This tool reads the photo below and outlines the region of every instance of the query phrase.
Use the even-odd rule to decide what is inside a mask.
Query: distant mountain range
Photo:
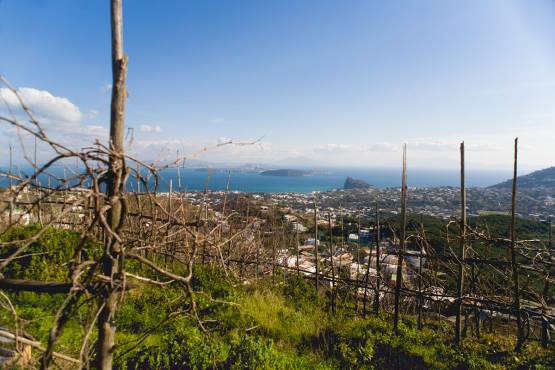
[[[527,188],[544,187],[555,188],[555,167],[550,167],[542,170],[535,171],[527,175],[517,177],[517,188]],[[512,178],[501,183],[489,187],[492,188],[512,188]]]

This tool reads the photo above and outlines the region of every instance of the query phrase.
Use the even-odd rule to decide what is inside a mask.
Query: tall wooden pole
[[[362,311],[363,317],[367,316],[366,315],[366,311],[368,294],[368,286],[369,282],[371,265],[372,253],[372,245],[369,240],[369,254],[367,266],[364,278],[363,304]],[[360,218],[360,214],[358,217],[358,227],[357,225],[358,233],[357,246],[360,251],[360,241],[361,229]],[[358,304],[358,292],[357,290],[356,299],[356,303]],[[357,254],[357,259],[360,260],[358,252]],[[357,288],[358,290],[358,278],[357,280]],[[357,267],[357,275],[358,273],[358,265]]]
[[[317,209],[316,198],[315,196],[313,200],[314,204],[314,214],[315,232],[314,236],[315,250],[315,272],[316,274],[315,279],[316,285],[316,289],[318,292],[319,282],[319,262],[318,241],[318,220]]]
[[[403,156],[402,179],[401,206],[400,235],[398,253],[398,261],[396,275],[395,300],[394,303],[394,316],[393,320],[394,326],[394,331],[395,335],[399,335],[398,327],[400,306],[400,298],[402,286],[402,277],[403,255],[405,251],[405,239],[406,217],[406,202],[407,192],[406,169],[406,143],[403,147]]]
[[[43,224],[42,219],[42,204],[41,199],[42,195],[40,189],[40,184],[39,180],[38,175],[36,175],[35,182],[35,192],[38,196],[37,201],[37,208],[38,222],[41,228]],[[34,140],[34,166],[38,166],[37,161],[37,138],[35,135]],[[35,169],[35,175],[36,173],[36,167]]]
[[[137,178],[137,193],[140,194],[141,190],[141,173],[140,166],[141,165],[137,164],[137,170],[136,168]]]
[[[271,233],[272,237],[271,243],[272,249],[272,278],[273,278],[275,274],[276,250],[277,234],[276,229],[277,229],[276,222],[276,212],[275,205],[272,209],[272,229]]]
[[[179,151],[178,149],[176,153],[177,159],[176,163],[177,171],[178,191],[181,193],[182,191],[180,167]]]
[[[68,189],[67,180],[67,176],[65,167],[64,166],[63,173],[64,180],[63,182],[64,188],[62,196],[62,213],[65,209],[66,205],[66,194]]]
[[[460,145],[460,189],[461,213],[459,243],[459,264],[458,268],[457,291],[456,313],[455,334],[455,343],[459,344],[461,337],[461,325],[462,303],[464,288],[464,271],[465,249],[465,240],[467,224],[466,201],[465,176],[465,154],[464,141]]]
[[[167,209],[168,214],[167,218],[167,222],[165,238],[165,243],[164,252],[165,250],[164,261],[165,267],[167,270],[168,260],[168,254],[173,252],[173,247],[170,242],[170,233],[172,217],[173,209],[172,200],[173,186],[173,182],[170,177],[169,183],[169,187]]]
[[[357,251],[356,255],[357,263],[356,275],[355,292],[355,311],[358,312],[358,302],[359,298],[358,293],[359,286],[360,266],[360,247],[361,249],[360,240],[360,236],[357,240]],[[357,225],[359,236],[360,234],[360,213],[357,218]],[[364,294],[366,294],[368,280],[366,277],[365,282]],[[342,230],[342,238],[344,241],[344,236]],[[364,302],[364,312],[366,308]],[[343,216],[342,218],[342,225],[343,223]],[[370,250],[371,252],[371,247]],[[342,229],[343,230],[343,226]]]
[[[375,212],[375,223],[376,231],[375,235],[376,253],[376,285],[373,310],[375,315],[378,315],[380,306],[380,288],[381,278],[380,257],[381,259],[380,252],[380,229],[379,206],[378,202],[376,199]],[[371,255],[370,257],[368,269],[370,267]]]
[[[419,330],[423,328],[422,321],[423,300],[422,283],[422,271],[423,265],[424,245],[420,245],[420,252],[418,260],[419,261],[418,268],[418,279],[417,283],[418,287],[418,293],[417,314],[417,327]],[[424,230],[423,217],[420,213],[420,232],[423,237],[424,235]]]
[[[301,275],[300,274],[299,267],[299,225],[297,222],[296,233],[296,264],[295,262],[297,272],[297,276]]]
[[[471,273],[470,290],[474,300],[473,304],[474,320],[476,332],[476,337],[480,339],[480,322],[478,305],[476,299],[476,279],[477,277],[476,264],[473,260],[471,263]]]
[[[13,148],[10,142],[9,147],[9,192],[10,196],[9,213],[9,223],[10,227],[12,225],[13,211],[14,205],[13,198],[12,193],[13,195],[13,188],[12,190],[13,184],[12,174],[13,160]]]
[[[332,226],[331,217],[331,213],[328,213],[328,217],[329,237],[329,246],[330,260],[332,276],[331,289],[331,302],[332,312],[335,313],[335,269],[333,257],[334,257],[333,244]]]
[[[344,239],[345,241],[344,234],[344,220],[343,209],[341,205],[340,206],[340,210],[341,228],[341,246],[342,250],[345,250]]]
[[[262,241],[260,234],[260,231],[258,231],[258,240],[256,243],[256,250],[255,273],[255,280],[258,281],[259,271],[259,254],[260,244]]]
[[[517,321],[517,342],[515,348],[516,353],[521,351],[524,341],[524,330],[521,313],[520,301],[519,272],[518,263],[516,259],[516,200],[517,178],[518,146],[518,138],[515,138],[514,145],[514,163],[512,187],[511,210],[510,246],[511,256],[511,261],[513,281],[514,297],[514,309]]]
[[[122,195],[124,187],[123,181],[124,165],[123,155],[124,149],[124,114],[126,95],[125,83],[127,68],[127,57],[124,53],[123,46],[122,0],[111,0],[111,33],[112,55],[112,72],[113,76],[111,105],[110,138],[109,146],[111,151],[107,176],[107,194],[111,204],[108,214],[108,222],[112,231],[117,233],[123,225],[124,217],[122,217]],[[122,248],[117,239],[108,234],[106,238],[106,246],[102,266],[103,274],[111,279],[111,283],[107,284],[99,299],[102,306],[98,319],[97,368],[102,369],[112,369],[115,339],[115,327],[114,320],[119,294],[119,285],[123,278],[121,270],[122,254]]]
[[[173,184],[173,182],[171,178],[169,181],[168,206],[168,223],[171,219],[171,215],[173,211],[172,202]]]
[[[547,272],[544,284],[543,292],[544,308],[544,315],[546,314],[547,302],[549,298],[550,284],[549,284],[551,277],[551,266],[546,265]],[[543,317],[542,320],[542,324],[541,343],[544,348],[548,347],[549,339],[549,322],[547,318]],[[549,218],[548,225],[549,229],[548,233],[549,237],[548,242],[548,249],[547,260],[550,261],[551,260],[553,244],[552,246],[552,228],[551,215]]]

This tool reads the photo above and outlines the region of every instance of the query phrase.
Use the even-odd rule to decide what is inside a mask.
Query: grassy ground
[[[452,345],[452,327],[446,322],[427,322],[423,330],[418,330],[413,317],[404,317],[400,329],[400,336],[394,336],[390,316],[383,312],[381,316],[363,318],[354,314],[352,310],[330,313],[327,297],[317,294],[310,283],[298,277],[288,280],[267,278],[256,284],[247,285],[225,275],[221,269],[208,267],[196,267],[194,284],[197,315],[188,314],[189,302],[180,289],[172,286],[161,287],[144,285],[127,293],[117,316],[117,337],[116,366],[120,368],[141,369],[221,368],[240,369],[332,369],[336,368],[401,369],[555,369],[555,353],[531,343],[519,354],[513,353],[514,337],[486,334],[479,339],[466,337],[459,348]],[[60,262],[66,259],[77,236],[65,231],[52,230],[34,248],[47,254],[20,261],[21,265],[8,271],[11,277],[63,279],[67,266]],[[64,297],[23,293],[17,294],[9,293],[27,332],[45,343],[56,309]],[[68,325],[56,350],[75,356],[80,352],[80,341],[84,334],[81,324],[94,316],[94,298],[83,304]],[[0,310],[0,326],[13,326],[13,317],[5,310]],[[14,238],[24,234],[15,234],[6,237]]]

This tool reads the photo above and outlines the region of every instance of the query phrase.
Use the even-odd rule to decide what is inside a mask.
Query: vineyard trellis
[[[274,206],[269,229],[265,229],[260,217],[251,213],[245,220],[227,204],[226,195],[220,217],[207,209],[206,196],[202,206],[194,207],[188,204],[184,191],[159,195],[157,172],[141,163],[142,171],[136,170],[133,175],[146,191],[126,193],[126,227],[124,231],[127,259],[139,261],[157,273],[157,280],[124,271],[124,276],[137,282],[125,282],[121,292],[143,282],[163,285],[173,283],[183,285],[194,309],[193,291],[188,287],[194,263],[216,264],[243,279],[259,279],[261,274],[276,275],[279,270],[302,275],[317,282],[320,289],[329,289],[333,312],[337,296],[342,290],[349,292],[356,307],[360,292],[363,298],[362,315],[368,314],[367,299],[373,300],[372,313],[393,311],[417,314],[420,328],[424,316],[430,316],[433,305],[441,313],[449,313],[454,303],[456,320],[468,326],[468,314],[473,313],[475,334],[479,336],[481,323],[503,314],[507,322],[516,322],[517,344],[520,348],[525,340],[536,339],[548,346],[555,317],[548,307],[552,286],[553,259],[551,233],[548,239],[517,240],[513,231],[509,238],[492,236],[486,228],[472,228],[466,223],[451,221],[444,227],[447,245],[464,244],[466,253],[456,253],[450,247],[440,252],[429,243],[423,223],[408,231],[403,241],[417,247],[417,253],[400,248],[389,252],[382,249],[379,231],[386,230],[401,244],[396,226],[380,222],[377,202],[375,220],[376,231],[364,273],[357,272],[354,277],[341,274],[342,265],[334,266],[335,245],[330,231],[328,244],[320,244],[317,230],[313,242],[318,270],[303,269],[300,265],[299,236],[283,234],[284,224],[277,225]],[[27,214],[38,214],[40,206],[44,226],[52,225],[81,231],[84,237],[106,238],[97,211],[102,208],[94,191],[96,176],[102,176],[97,167],[89,166],[93,181],[87,187],[84,175],[52,181],[59,186],[51,188],[37,185],[35,174],[25,179],[11,175],[16,183],[8,207],[28,208]],[[94,291],[107,279],[103,274],[89,276],[90,281],[52,282],[20,281],[12,279],[0,279],[0,288],[11,290],[26,290],[56,294],[76,291]],[[515,263],[519,269],[544,281],[540,290],[532,288],[530,279],[517,289],[512,285]],[[383,267],[394,256],[395,271],[391,276],[403,275],[404,281],[398,289],[397,279],[387,280]],[[23,246],[1,262],[4,267],[24,252],[24,246],[39,237],[40,233],[28,241],[17,241]],[[173,274],[168,268],[168,259],[187,266],[188,275]],[[29,185],[41,200],[23,200],[20,193]],[[509,252],[505,259],[488,256],[487,250],[503,248]],[[464,271],[470,270],[468,289],[460,288],[461,267]],[[284,245],[294,258],[294,265],[282,262]],[[410,269],[402,258],[416,258],[418,265]],[[318,224],[317,198],[314,202],[314,223]],[[455,325],[454,338],[462,334],[460,325]],[[528,301],[527,305],[516,305],[517,299]],[[331,231],[331,218],[328,213],[328,227]],[[315,253],[328,249],[327,255]],[[21,221],[22,212],[14,224]],[[452,278],[442,277],[442,271]],[[78,266],[92,262],[82,261]],[[429,267],[423,268],[424,259]],[[523,320],[517,321],[519,312]],[[162,275],[169,280],[159,280]],[[377,273],[372,274],[372,265]]]
[[[17,99],[19,110],[0,117],[0,121],[14,129],[18,136],[23,159],[34,169],[32,174],[13,173],[13,149],[10,144],[9,169],[2,174],[8,181],[8,188],[2,193],[3,217],[2,234],[21,223],[36,223],[41,226],[30,238],[0,242],[0,275],[10,266],[28,255],[29,248],[50,228],[72,229],[80,234],[79,244],[75,244],[66,281],[40,281],[0,277],[0,290],[64,295],[65,299],[59,307],[46,345],[24,338],[15,309],[13,333],[0,331],[0,335],[32,346],[42,352],[40,367],[49,368],[57,359],[89,368],[94,357],[97,368],[112,368],[115,338],[114,319],[127,291],[143,284],[162,286],[173,284],[182,288],[182,310],[178,313],[196,317],[195,292],[191,284],[194,264],[216,265],[243,280],[258,281],[264,276],[302,276],[314,282],[319,291],[329,291],[331,314],[335,312],[344,296],[343,304],[357,314],[391,315],[397,333],[404,314],[416,314],[419,329],[431,318],[455,316],[453,339],[458,343],[469,327],[469,315],[474,317],[474,333],[478,336],[484,322],[489,321],[492,331],[494,318],[501,318],[496,330],[508,330],[502,323],[516,326],[516,350],[520,350],[527,340],[539,340],[545,346],[552,344],[551,334],[555,323],[555,314],[548,304],[552,301],[554,260],[551,227],[547,239],[517,239],[517,143],[515,139],[510,237],[493,236],[486,227],[471,226],[467,223],[464,175],[464,144],[461,144],[461,217],[446,224],[444,239],[448,248],[440,250],[431,244],[423,223],[411,228],[406,219],[408,198],[406,146],[403,150],[400,226],[380,219],[379,198],[375,202],[374,238],[369,244],[368,261],[361,271],[361,245],[356,243],[356,273],[352,273],[338,254],[347,252],[341,223],[341,246],[335,245],[330,214],[327,220],[329,239],[320,243],[320,214],[316,194],[310,218],[314,224],[313,252],[301,251],[299,230],[289,233],[285,225],[278,222],[276,207],[269,207],[270,215],[253,212],[249,199],[245,198],[246,218],[237,210],[243,205],[238,197],[234,208],[228,199],[229,175],[221,211],[209,210],[207,181],[202,202],[195,206],[188,202],[179,170],[187,159],[212,148],[204,148],[188,157],[177,155],[175,160],[165,164],[147,163],[126,153],[124,138],[125,79],[127,62],[123,49],[121,0],[112,0],[113,87],[110,140],[108,144],[97,141],[90,147],[76,149],[52,139],[16,90],[5,78],[0,79],[7,92]],[[86,320],[79,359],[54,351],[65,326],[80,304],[90,305],[93,314]],[[178,168],[177,191],[160,192],[161,170]],[[38,144],[48,148],[53,157],[39,164],[36,156]],[[84,253],[87,244],[93,242],[99,253],[91,255]],[[34,146],[33,156],[29,156],[25,149],[31,138]],[[226,142],[214,146],[254,144]],[[91,338],[95,327],[99,335],[95,344]],[[301,259],[313,262],[308,268],[302,266]],[[13,307],[7,296],[3,295],[9,307]],[[456,253],[450,246],[459,246]]]
[[[473,330],[480,336],[480,326],[501,316],[505,323],[515,322],[519,347],[527,340],[540,340],[545,347],[552,342],[551,333],[555,317],[547,305],[553,286],[553,259],[551,233],[548,239],[518,240],[512,231],[509,238],[490,235],[488,228],[473,227],[454,220],[446,224],[444,237],[449,248],[438,250],[431,245],[422,222],[405,233],[404,244],[416,247],[416,251],[399,248],[384,250],[380,232],[400,246],[401,228],[381,220],[377,199],[374,222],[375,232],[365,269],[351,276],[340,259],[335,266],[337,250],[331,231],[327,242],[319,243],[319,232],[315,230],[313,245],[316,270],[303,268],[299,261],[307,256],[306,250],[301,252],[299,232],[285,233],[285,225],[278,223],[275,206],[271,208],[270,222],[264,223],[264,216],[253,212],[249,200],[245,199],[249,217],[244,217],[230,206],[226,195],[220,214],[208,209],[207,195],[197,207],[189,204],[185,192],[158,193],[160,181],[158,169],[138,161],[130,176],[143,191],[129,191],[125,196],[125,226],[117,234],[125,248],[125,259],[137,261],[154,273],[139,274],[122,270],[121,285],[116,285],[120,295],[142,283],[161,285],[176,284],[183,286],[190,313],[194,312],[194,292],[190,286],[194,263],[217,265],[244,280],[259,280],[263,275],[276,276],[281,272],[289,276],[301,275],[317,283],[320,290],[329,290],[332,312],[336,310],[338,296],[352,297],[353,311],[362,297],[361,315],[397,313],[417,314],[419,328],[436,312],[445,318],[454,313],[461,326],[455,325],[454,337],[463,336],[469,323],[469,313],[474,316]],[[38,167],[36,173],[25,178],[17,175],[9,175],[14,184],[8,191],[9,201],[5,203],[13,218],[11,226],[20,223],[25,214],[37,220],[40,212],[44,227],[31,239],[1,244],[3,248],[18,246],[13,253],[0,261],[0,269],[25,255],[25,248],[36,240],[47,227],[71,228],[80,232],[83,242],[88,239],[106,240],[106,212],[108,201],[102,189],[101,180],[107,170],[92,161],[108,164],[109,149],[98,143],[90,152],[73,154],[86,160],[82,162],[86,172],[60,178],[50,173],[52,187],[43,186],[37,180],[40,173],[46,173],[50,165]],[[76,247],[71,276],[67,282],[24,281],[6,278],[0,279],[0,289],[69,295],[61,310],[43,358],[45,368],[54,356],[64,356],[53,351],[70,307],[83,293],[95,294],[112,280],[99,270],[99,261],[79,259],[80,245]],[[532,280],[528,278],[518,290],[513,287],[515,263],[520,271],[535,275],[537,281],[542,280],[541,291],[531,286]],[[85,341],[81,358],[75,360],[86,364],[91,348]],[[462,268],[469,281],[465,288],[456,287]],[[491,257],[487,252],[493,249],[509,251],[505,258]],[[450,246],[464,243],[466,254],[456,253]],[[315,197],[313,218],[317,226],[319,213]],[[284,249],[295,259],[293,264],[284,261]],[[413,269],[408,266],[407,259],[415,259],[419,262]],[[517,306],[515,302],[517,298],[529,303]],[[331,217],[328,213],[328,231],[332,229]],[[398,286],[396,277],[403,276],[403,282]],[[176,264],[185,267],[172,272]],[[240,208],[241,203],[238,198],[235,208]],[[396,268],[391,274],[388,270],[392,265]],[[63,152],[67,158],[74,153]],[[523,320],[517,320],[519,311]]]

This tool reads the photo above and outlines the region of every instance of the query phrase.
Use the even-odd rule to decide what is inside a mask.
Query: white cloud
[[[209,142],[192,142],[184,140],[175,139],[145,140],[137,140],[126,149],[129,154],[146,161],[159,162],[163,162],[174,161],[178,150],[180,156],[216,162],[233,162],[237,163],[266,161],[270,158],[276,159],[276,153],[269,142],[259,142],[251,144],[252,139],[245,140],[237,139],[220,138]],[[279,157],[290,154],[290,150],[283,152],[279,152]],[[228,143],[227,145],[219,145]]]
[[[407,149],[423,151],[448,151],[457,150],[458,144],[454,142],[451,142],[445,139],[439,138],[426,138],[413,140],[407,142]]]
[[[19,95],[32,113],[36,115],[38,119],[44,119],[57,120],[67,122],[79,122],[83,119],[83,115],[79,108],[69,100],[67,98],[55,96],[51,93],[45,90],[40,90],[28,87],[22,87],[17,90]],[[12,111],[20,111],[21,107],[16,95],[10,90],[6,88],[0,88],[0,96],[2,100]]]
[[[88,112],[85,116],[86,119],[94,119],[98,117],[99,113],[97,110],[93,109],[92,109],[88,111]]]
[[[97,140],[106,141],[108,137],[108,130],[106,126],[95,124],[83,124],[83,120],[97,118],[98,112],[94,110],[89,110],[85,113],[76,105],[67,98],[54,95],[48,91],[27,87],[17,89],[18,96],[31,111],[51,140],[61,143],[70,148],[77,149],[90,145]],[[7,115],[16,119],[21,125],[34,130],[22,108],[18,98],[15,93],[6,88],[0,88],[0,115]],[[33,147],[33,137],[21,130],[7,124],[0,124],[0,139],[11,143],[18,142],[28,151]],[[41,161],[46,160],[54,154],[46,149],[47,145],[38,145],[41,149],[40,154]],[[6,151],[0,147],[0,156]]]
[[[143,124],[141,125],[140,126],[139,131],[143,133],[157,133],[161,132],[161,127],[158,125],[153,125]]]
[[[374,152],[390,152],[388,153],[394,152],[398,152],[401,150],[401,146],[397,144],[394,144],[386,142],[382,142],[373,144],[369,147],[369,151]]]
[[[359,150],[361,148],[356,148],[353,146],[345,144],[327,143],[329,144],[322,145],[315,148],[314,151],[317,153],[343,153],[355,151]]]
[[[455,139],[439,138],[418,138],[406,140],[407,148],[409,151],[430,152],[451,152],[458,153],[460,141]],[[381,142],[370,145],[369,151],[374,152],[400,152],[402,149],[402,143],[396,144],[386,142]],[[470,142],[466,144],[466,149],[473,151],[494,151],[499,150],[499,146],[492,143],[484,142]]]
[[[486,152],[497,151],[501,150],[501,147],[497,144],[487,142],[481,143],[466,143],[465,141],[465,149],[470,151],[479,152]]]
[[[72,124],[62,125],[58,124],[54,127],[51,127],[57,132],[69,136],[75,136],[92,140],[97,138],[100,139],[107,139],[109,132],[108,128],[98,125],[80,125]]]

